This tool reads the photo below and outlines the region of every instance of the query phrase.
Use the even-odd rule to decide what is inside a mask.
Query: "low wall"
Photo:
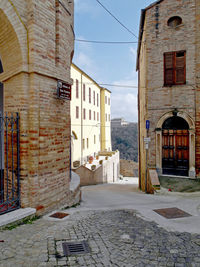
[[[115,152],[115,153],[110,154],[110,156],[105,155],[105,157],[102,153],[100,156],[100,160],[102,160],[102,164],[97,164],[97,161],[92,163],[91,165],[87,164],[86,166],[81,165],[79,168],[72,170],[80,176],[80,185],[83,186],[90,185],[94,185],[106,183],[111,183],[117,181],[119,177],[119,152]],[[96,162],[96,168],[95,170],[91,170],[90,166],[95,164]]]
[[[120,159],[120,174],[125,177],[138,177],[138,163],[137,163],[133,161],[128,160]]]

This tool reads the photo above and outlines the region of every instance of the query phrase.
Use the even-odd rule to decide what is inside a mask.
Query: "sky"
[[[137,122],[137,78],[136,65],[137,45],[140,19],[141,9],[156,1],[152,0],[99,0],[110,12],[132,32],[135,34],[133,35],[125,29],[112,17],[108,14],[96,0],[75,0],[75,39],[113,42],[136,42],[129,44],[103,44],[87,43],[75,41],[75,52],[73,62],[98,83],[102,84],[121,85],[121,87],[115,86],[104,86],[112,92],[111,97],[111,118],[119,118],[123,117],[126,120],[132,122]]]

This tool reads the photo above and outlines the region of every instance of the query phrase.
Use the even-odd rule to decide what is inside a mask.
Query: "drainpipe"
[[[80,86],[81,92],[81,166],[83,163],[83,107],[82,109],[83,104],[82,93],[83,88],[82,79],[83,74],[81,72],[81,88]]]

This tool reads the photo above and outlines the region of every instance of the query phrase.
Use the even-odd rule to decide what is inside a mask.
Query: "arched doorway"
[[[186,120],[180,117],[175,115],[175,116],[170,117],[165,120],[162,126],[162,173],[165,174],[185,176],[188,176],[189,168],[189,126]]]

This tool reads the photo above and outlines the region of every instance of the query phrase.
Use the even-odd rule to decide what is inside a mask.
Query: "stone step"
[[[20,208],[20,209],[15,210],[11,212],[9,212],[5,214],[0,215],[0,229],[11,224],[17,224],[21,222],[23,222],[23,220],[29,217],[34,217],[36,213],[36,209],[32,208],[23,208],[25,209]]]

